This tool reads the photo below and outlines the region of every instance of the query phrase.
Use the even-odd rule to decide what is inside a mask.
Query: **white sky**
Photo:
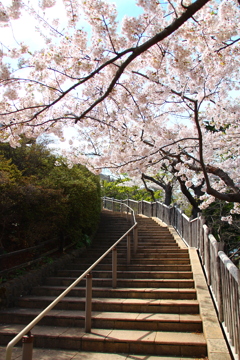
[[[37,23],[35,19],[26,13],[24,16],[17,20],[13,20],[11,23],[11,27],[0,27],[0,41],[4,46],[9,47],[17,46],[17,43],[23,42],[26,44],[30,45],[30,51],[36,49],[36,43],[38,48],[44,47],[44,42],[41,36],[35,31],[35,27]],[[142,12],[141,8],[136,6],[135,0],[105,0],[111,3],[115,3],[117,7],[118,13],[118,19],[121,20],[124,15],[136,16]],[[65,10],[63,4],[61,0],[57,0],[55,6],[51,8],[46,9],[45,13],[47,18],[61,18],[64,27]],[[12,0],[2,0],[3,5],[11,5]],[[31,0],[31,4],[37,4],[39,0]],[[82,25],[84,26],[84,22]]]

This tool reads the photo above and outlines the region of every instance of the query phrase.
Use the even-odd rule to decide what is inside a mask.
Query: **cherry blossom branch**
[[[132,50],[134,49],[130,48],[119,53],[113,58],[107,61],[103,64],[101,65],[87,76],[84,78],[80,80],[69,88],[60,96],[53,101],[47,105],[43,109],[32,116],[28,121],[31,121],[35,119],[41,114],[53,106],[57,103],[73,90],[78,87],[78,86],[83,84],[100,72],[103,69],[110,64],[114,63],[114,62],[122,57],[128,53],[134,51]],[[76,124],[79,119],[80,118],[76,119]]]
[[[218,177],[222,180],[223,180],[226,185],[233,190],[234,193],[239,193],[239,187],[236,186],[234,182],[228,174],[223,170],[218,167],[216,167],[212,165],[207,164],[206,167],[206,171],[210,174],[212,174]],[[197,171],[197,172],[201,171],[201,167],[191,164],[187,166],[190,170]]]
[[[81,120],[83,118],[94,108],[106,98],[111,92],[119,79],[129,64],[136,58],[151,47],[164,39],[173,33],[179,28],[190,18],[207,3],[211,0],[197,0],[192,4],[191,4],[181,16],[173,21],[173,22],[162,31],[154,36],[150,39],[141,45],[132,49],[131,51],[132,53],[120,66],[107,89],[103,95],[90,105],[88,109],[83,112],[78,118],[76,122]]]
[[[233,194],[229,193],[224,194],[213,189],[210,185],[210,181],[207,189],[207,193],[214,196],[219,199],[231,202],[240,202],[240,189],[234,183],[230,176],[223,170],[218,167],[211,165],[207,164],[206,166],[204,163],[205,170],[207,174],[212,174],[220,178],[227,186],[233,190]],[[184,151],[178,154],[172,154],[162,149],[163,154],[170,162],[172,158],[178,159],[176,163],[186,164],[187,168],[195,172],[203,172],[202,163],[201,165],[201,160],[197,159],[190,154]],[[187,156],[195,162],[199,164],[199,166],[195,164],[187,164],[181,159],[181,155]],[[204,176],[205,182],[207,177]]]
[[[180,92],[176,91],[172,89],[170,91],[176,95],[177,95],[193,104],[193,109],[187,102],[186,104],[194,113],[194,119],[195,123],[198,133],[198,138],[197,138],[199,145],[199,160],[194,158],[195,161],[199,162],[202,168],[198,168],[198,172],[200,169],[203,173],[205,180],[207,188],[207,193],[216,197],[223,200],[228,201],[234,202],[235,201],[239,202],[240,198],[240,189],[234,185],[233,181],[226,172],[219,168],[214,167],[209,165],[205,165],[203,154],[203,142],[202,133],[199,122],[198,116],[199,112],[199,108],[202,102],[199,105],[197,100],[192,99]],[[221,178],[227,186],[229,186],[234,192],[234,194],[224,194],[219,192],[211,187],[210,181],[207,173],[211,173]],[[133,72],[144,77],[150,80],[148,76],[144,74],[137,72]],[[192,166],[188,166],[192,171],[197,169]],[[164,86],[159,81],[153,81],[159,85]],[[214,92],[205,96],[205,98],[210,97]],[[173,145],[173,143],[164,146],[167,147]],[[176,142],[180,142],[183,140],[181,139]],[[164,147],[160,148],[163,152]],[[188,156],[193,159],[191,155]]]
[[[143,121],[144,123],[145,121],[144,117],[139,107],[137,102],[129,89],[127,89],[127,87],[121,83],[119,82],[116,84],[124,88],[125,90],[130,96],[136,107],[137,108],[140,115]]]
[[[40,21],[41,21],[47,25],[52,31],[57,33],[59,35],[63,37],[65,35],[63,34],[53,27],[42,17],[36,12],[35,13],[36,18],[40,19]],[[24,7],[26,7],[29,11],[30,9],[30,7],[25,4],[24,3]]]
[[[139,46],[135,47],[129,48],[119,53],[115,56],[99,66],[87,76],[83,78],[74,84],[65,91],[61,93],[61,95],[56,98],[37,112],[31,116],[28,120],[30,122],[35,119],[36,119],[47,110],[52,107],[60,101],[73,90],[82,85],[99,73],[110,64],[114,64],[118,60],[122,58],[126,55],[130,53],[126,60],[124,60],[117,70],[104,94],[96,100],[84,111],[75,119],[76,123],[82,119],[93,109],[100,103],[106,99],[113,89],[119,79],[129,64],[140,55],[156,44],[169,36],[173,33],[178,29],[199,10],[206,4],[211,0],[197,0],[192,4],[191,4],[181,16],[173,21],[170,25],[147,41]],[[18,109],[18,112],[24,111],[26,109]]]
[[[161,154],[162,151],[164,154],[164,150],[162,150],[166,147],[171,146],[171,144],[167,144],[146,155],[137,157],[128,161],[126,161],[120,164],[116,164],[109,166],[106,165],[102,167],[98,167],[95,169],[99,170],[104,168],[105,169],[117,169],[123,167],[127,167],[125,166],[129,165],[133,163],[136,163],[151,157],[157,154]],[[196,138],[184,138],[182,139],[171,143],[174,144],[175,144],[181,141],[186,141],[190,139],[192,140],[192,139],[196,140]],[[172,157],[174,157],[174,155],[169,155],[166,151],[164,157],[164,158],[168,158],[166,156],[167,154]],[[163,158],[162,158],[157,161],[159,162],[163,160]],[[150,167],[152,164],[151,162]]]
[[[0,82],[9,84],[13,83],[17,81],[20,83],[23,82],[27,83],[31,83],[39,85],[42,87],[44,87],[50,90],[57,91],[55,92],[63,93],[63,91],[52,86],[48,85],[36,80],[23,78],[8,78],[10,79],[5,79]],[[0,115],[6,115],[10,113],[4,114],[6,113],[1,113]],[[17,110],[20,111],[22,111],[22,109]],[[23,110],[25,110],[24,108]]]
[[[214,51],[218,53],[220,52],[220,51],[229,47],[230,46],[231,46],[237,42],[240,41],[240,38],[238,38],[236,39],[231,41],[231,43],[227,44],[228,43],[224,43],[223,42],[224,46],[217,50]]]
[[[176,18],[178,18],[178,14],[174,6],[170,0],[168,0],[168,2],[173,9],[173,11],[175,14]]]
[[[240,202],[240,189],[238,189],[238,192],[230,193],[222,193],[212,188],[208,175],[207,169],[205,165],[203,154],[203,141],[201,129],[199,124],[198,115],[198,102],[194,100],[192,100],[194,103],[194,109],[195,118],[194,116],[196,127],[198,132],[199,140],[199,159],[202,170],[206,184],[206,190],[208,194],[213,196],[221,200],[232,202]],[[228,180],[228,176],[224,176],[223,179]],[[223,173],[224,172],[220,171],[218,173],[222,175],[223,177]]]
[[[119,129],[111,124],[112,123],[107,123],[106,121],[98,119],[98,118],[92,116],[88,116],[87,118],[88,120],[88,118],[92,120],[100,123],[115,130],[115,131],[119,132]]]
[[[117,53],[117,52],[115,48],[114,44],[112,40],[112,38],[110,34],[109,29],[104,16],[102,16],[103,20],[103,22],[105,26],[108,36],[110,42],[113,49],[113,51],[116,55]]]
[[[15,114],[21,111],[35,109],[37,109],[45,107],[45,105],[38,105],[34,106],[29,106],[25,108],[17,109],[18,110],[9,111],[6,113],[2,113],[0,114],[1,116]],[[25,122],[22,123],[26,123],[29,122],[28,118]],[[13,123],[9,124],[12,125],[12,124]],[[6,127],[8,126],[7,124]]]

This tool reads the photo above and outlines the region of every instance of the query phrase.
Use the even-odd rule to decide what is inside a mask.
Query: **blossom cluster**
[[[132,176],[140,177],[142,173],[157,174],[161,168],[168,168],[189,187],[205,182],[206,195],[201,198],[202,202],[201,208],[206,208],[215,199],[213,193],[220,197],[232,193],[237,198],[239,191],[239,178],[240,152],[239,148],[240,118],[240,105],[235,93],[240,89],[239,63],[240,13],[239,8],[233,0],[213,1],[205,6],[167,36],[163,35],[186,10],[178,1],[171,1],[166,6],[155,0],[137,0],[136,4],[145,12],[135,17],[125,16],[119,27],[115,5],[103,0],[63,0],[69,25],[63,30],[60,19],[48,19],[44,17],[45,11],[56,4],[56,0],[40,0],[38,9],[29,6],[28,12],[38,22],[39,30],[45,38],[45,47],[33,51],[30,44],[21,43],[10,50],[3,46],[0,53],[1,63],[0,77],[1,95],[0,108],[1,118],[0,139],[16,147],[22,134],[29,137],[36,137],[42,134],[54,133],[62,141],[65,127],[75,127],[76,140],[70,142],[69,161],[83,163],[97,173],[107,167],[113,172],[127,172]],[[4,26],[20,16],[23,6],[22,1],[14,1],[12,6],[0,8],[0,20]],[[154,43],[141,52],[141,47],[158,34],[162,34],[162,40]],[[81,18],[88,22],[89,32],[81,26]],[[239,211],[237,199],[233,212]]]

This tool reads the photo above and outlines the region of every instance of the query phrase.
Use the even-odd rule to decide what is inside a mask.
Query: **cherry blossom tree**
[[[157,185],[164,190],[165,194],[164,200],[164,204],[168,206],[172,204],[173,187],[176,180],[173,176],[169,176],[169,171],[165,171],[155,175],[156,176],[150,176],[143,173],[141,177],[142,180],[144,184],[145,188],[149,188],[147,184],[147,180],[148,181]],[[157,201],[156,200],[154,196],[154,193],[152,193],[153,201]]]
[[[21,135],[35,138],[42,134],[53,133],[61,139],[64,135],[64,128],[73,126],[76,130],[76,141],[71,140],[72,148],[68,155],[73,162],[83,163],[96,172],[106,167],[117,172],[127,172],[131,175],[140,177],[142,173],[151,176],[157,173],[163,163],[167,165],[174,161],[174,173],[189,188],[205,183],[202,207],[208,206],[215,198],[235,203],[233,211],[239,212],[240,193],[239,174],[239,121],[240,105],[237,96],[239,89],[239,68],[240,13],[237,1],[231,0],[216,1],[212,0],[176,1],[136,0],[136,4],[144,10],[138,17],[124,17],[119,29],[116,8],[110,1],[96,0],[63,0],[68,22],[65,30],[61,27],[61,19],[46,19],[47,8],[55,7],[55,0],[42,0],[37,8],[18,0],[14,0],[10,6],[0,8],[0,22],[7,27],[26,11],[38,21],[39,30],[45,42],[45,47],[33,51],[25,42],[9,49],[2,44],[1,57],[1,89],[2,99],[0,103],[1,123],[0,141],[9,141],[12,146],[17,146]],[[92,29],[87,31],[80,24],[83,17]]]

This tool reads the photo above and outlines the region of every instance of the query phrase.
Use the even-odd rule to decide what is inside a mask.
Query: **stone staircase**
[[[93,271],[92,333],[85,333],[84,329],[85,305],[85,281],[83,281],[62,300],[32,331],[34,338],[34,359],[85,359],[89,360],[96,359],[122,359],[174,360],[185,359],[206,359],[207,353],[207,344],[203,334],[203,330],[189,257],[188,250],[183,243],[177,243],[167,227],[162,227],[153,219],[137,216],[139,241],[138,251],[135,257],[132,257],[131,264],[127,264],[126,247],[125,238],[118,247],[118,277],[116,290],[112,288],[111,271],[111,256],[107,256]],[[0,313],[0,356],[3,352],[3,347],[27,324],[35,317],[102,254],[112,244],[129,228],[125,219],[118,214],[105,211],[102,215],[101,226],[90,249],[54,276],[46,279],[45,283],[33,289],[30,295],[21,297],[17,300],[17,307],[5,310]],[[16,359],[20,350],[15,350]]]

